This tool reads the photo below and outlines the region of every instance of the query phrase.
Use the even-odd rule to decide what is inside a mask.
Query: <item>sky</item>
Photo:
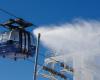
[[[37,26],[50,25],[54,24],[59,25],[59,24],[68,22],[72,21],[72,20],[77,18],[88,19],[100,20],[100,9],[99,11],[100,5],[100,0],[0,0],[0,8],[4,9],[14,14],[19,17],[24,18],[24,19],[33,23],[37,25]],[[18,61],[15,62],[15,61],[8,59],[4,59],[0,58],[0,80],[33,80],[33,69],[34,67],[32,63],[27,61],[22,60]],[[10,16],[0,11],[0,22],[2,22],[10,18],[13,18],[13,16]],[[1,32],[3,30],[1,29],[0,29]],[[32,29],[31,27],[30,32]]]

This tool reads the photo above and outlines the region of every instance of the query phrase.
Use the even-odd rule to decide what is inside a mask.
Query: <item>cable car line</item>
[[[23,19],[10,12],[4,9],[0,8],[0,11],[4,13],[10,15],[8,16],[12,16],[18,19]],[[37,27],[39,27],[37,25],[33,24],[32,25],[32,26]],[[4,26],[5,27],[3,24],[0,24],[0,26]]]
[[[0,7],[0,11],[1,11],[9,15],[10,16],[12,16],[16,18],[20,18],[18,17],[12,13],[7,11],[8,10],[5,10],[1,8]]]

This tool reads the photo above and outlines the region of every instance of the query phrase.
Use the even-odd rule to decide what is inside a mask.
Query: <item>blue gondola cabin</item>
[[[29,32],[24,29],[25,28],[33,25],[29,23],[27,23],[22,19],[10,19],[12,20],[8,20],[10,21],[1,25],[9,29],[9,31],[5,32],[1,32],[0,35],[0,56],[4,57],[5,59],[5,57],[15,59],[15,60],[20,58],[24,59],[26,58],[33,57],[35,53],[36,47],[35,41],[36,41],[35,37]],[[16,22],[17,26],[15,24]]]

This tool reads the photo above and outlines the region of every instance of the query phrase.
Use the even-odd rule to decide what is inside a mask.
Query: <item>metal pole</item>
[[[36,51],[35,58],[34,71],[34,80],[37,80],[37,71],[38,59],[39,47],[40,37],[40,33],[38,33],[37,44]]]

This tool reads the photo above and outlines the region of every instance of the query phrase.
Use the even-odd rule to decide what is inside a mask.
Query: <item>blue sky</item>
[[[76,18],[91,19],[100,20],[100,0],[0,0],[0,8],[2,8],[14,14],[19,17],[21,17],[27,20],[28,21],[30,21],[39,26],[46,25],[54,24],[58,24],[68,22]],[[25,61],[18,61],[16,62],[11,60],[5,59],[0,59],[0,80],[33,80],[33,64],[31,62]],[[13,18],[13,17],[6,14],[0,11],[0,22],[7,20],[9,18]]]

